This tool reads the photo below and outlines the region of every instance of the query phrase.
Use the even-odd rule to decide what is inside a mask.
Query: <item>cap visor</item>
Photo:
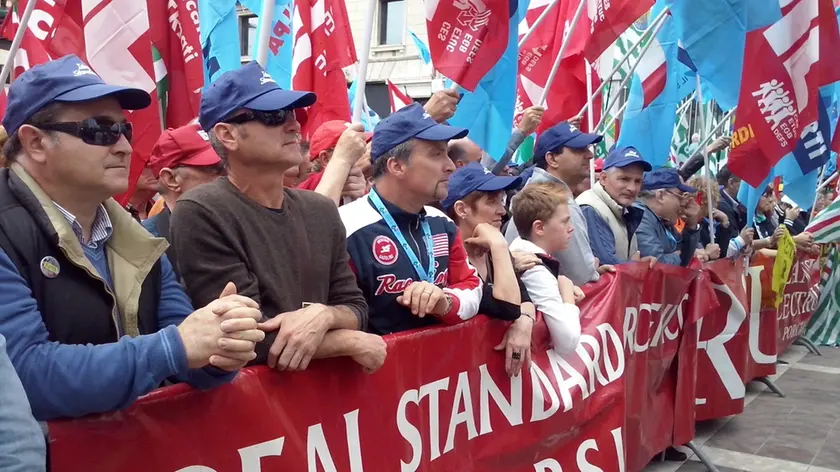
[[[215,165],[221,162],[221,160],[217,153],[212,148],[208,148],[178,163],[182,165],[198,167],[209,166]]]
[[[453,139],[458,139],[466,137],[468,134],[468,130],[463,128],[459,128],[446,125],[437,124],[419,133],[415,136],[416,138],[431,141],[447,141]]]
[[[519,177],[509,176],[494,176],[483,183],[476,189],[477,191],[488,192],[493,192],[507,189],[518,186],[521,180]]]
[[[681,184],[677,187],[680,191],[688,193],[696,193],[699,191],[695,188],[687,185]]]
[[[132,110],[137,110],[147,108],[151,103],[151,98],[149,94],[142,90],[134,88],[101,84],[91,84],[63,93],[55,98],[56,101],[67,102],[83,102],[111,96],[117,99],[123,109]]]
[[[651,164],[645,161],[640,160],[636,159],[629,159],[625,160],[620,160],[608,166],[607,168],[623,168],[635,164],[641,165],[645,172],[651,172],[652,168]]]
[[[578,149],[584,148],[590,145],[598,143],[603,140],[603,136],[596,134],[582,133],[569,140],[564,143],[563,146]]]
[[[271,111],[292,108],[302,108],[310,106],[314,104],[316,100],[316,94],[309,92],[289,91],[275,88],[251,100],[243,105],[244,108],[260,111]]]

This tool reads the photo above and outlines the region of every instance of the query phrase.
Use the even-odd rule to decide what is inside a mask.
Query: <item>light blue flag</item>
[[[207,87],[224,72],[237,69],[241,64],[238,23],[236,11],[236,0],[199,0],[200,38],[204,60],[205,87]]]
[[[420,55],[425,64],[431,64],[431,55],[429,50],[426,44],[413,32],[409,30],[409,34],[420,53]]]
[[[372,132],[377,124],[379,123],[380,119],[379,115],[374,110],[369,107],[365,96],[361,118],[361,121],[366,131]],[[357,88],[357,84],[355,79],[348,90],[348,95],[350,106],[350,114],[352,117],[355,103]]]
[[[747,32],[773,24],[782,16],[778,1],[772,0],[701,0],[697,1],[675,0],[664,0],[670,7],[678,37],[696,65],[699,74],[707,83],[712,96],[703,99],[714,98],[725,111],[737,105],[739,96]]]
[[[473,93],[463,89],[458,90],[463,95],[455,114],[449,121],[452,126],[461,127],[469,129],[469,138],[497,161],[504,155],[512,133],[516,98],[518,63],[518,25],[528,8],[529,0],[519,0],[516,10],[511,13],[509,36],[507,49],[496,64],[479,83]]]
[[[656,167],[665,166],[669,159],[675,117],[679,102],[696,89],[696,78],[690,68],[678,58],[678,43],[672,18],[666,18],[656,38],[660,45],[665,56],[667,76],[665,86],[661,94],[651,101],[647,107],[643,107],[644,95],[641,81],[638,75],[634,74],[631,84],[627,107],[621,125],[621,131],[617,146],[634,146],[644,159]],[[661,0],[653,8],[651,14],[654,18],[663,7]]]
[[[293,3],[289,0],[275,0],[275,4],[270,37],[268,58],[265,68],[280,87],[288,90],[291,89],[292,73],[293,38],[292,33]],[[240,3],[261,18],[263,0],[240,0]],[[256,61],[259,39],[262,35],[262,22],[258,20],[251,55]]]

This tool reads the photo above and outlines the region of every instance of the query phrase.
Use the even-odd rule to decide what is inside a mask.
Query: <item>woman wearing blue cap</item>
[[[513,321],[503,340],[495,349],[500,350],[505,349],[507,374],[517,377],[530,358],[531,333],[535,319],[536,310],[530,299],[523,283],[515,273],[513,259],[505,239],[501,232],[502,220],[506,213],[505,204],[506,190],[518,187],[519,177],[496,176],[476,162],[457,169],[450,178],[447,197],[442,201],[443,208],[456,223],[465,237],[464,241],[470,264],[475,268],[484,285],[479,313],[495,318]]]

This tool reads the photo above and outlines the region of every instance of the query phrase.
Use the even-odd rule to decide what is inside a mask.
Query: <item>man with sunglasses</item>
[[[171,237],[179,258],[179,266],[189,295],[196,304],[211,299],[224,280],[232,280],[243,294],[260,302],[267,339],[257,347],[259,356],[256,361],[281,370],[305,370],[312,359],[349,355],[368,372],[376,371],[385,360],[385,344],[380,337],[364,333],[367,323],[367,305],[350,269],[342,226],[335,202],[314,192],[286,188],[282,185],[285,171],[301,163],[300,128],[294,110],[313,105],[317,99],[313,93],[282,90],[256,62],[224,74],[203,92],[198,120],[210,137],[211,144],[227,166],[227,176],[192,190],[181,198],[172,217]],[[364,150],[364,135],[354,128],[346,132],[357,150]]]
[[[661,168],[646,173],[643,182],[643,189],[636,207],[643,210],[643,215],[636,233],[638,240],[638,247],[642,257],[656,257],[659,262],[673,265],[688,266],[693,258],[699,241],[700,234],[699,229],[700,207],[691,195],[697,192],[695,188],[684,184],[677,170],[668,168]],[[681,234],[675,230],[674,225],[680,217],[684,220],[685,226]]]
[[[0,333],[7,338],[8,353],[21,379],[37,420],[79,416],[123,408],[160,385],[167,378],[176,378],[207,388],[231,380],[233,372],[255,357],[254,345],[264,337],[255,324],[259,316],[256,303],[236,294],[231,284],[204,308],[194,311],[164,255],[166,241],[152,237],[110,196],[124,192],[128,186],[131,126],[125,121],[124,110],[145,108],[151,99],[143,90],[107,85],[76,56],[68,56],[31,68],[11,84],[3,126],[11,135],[3,150],[12,167],[0,171],[0,305]]]
[[[166,206],[160,213],[145,220],[142,224],[152,235],[163,238],[170,242],[170,218],[177,201],[184,193],[200,185],[214,181],[224,173],[224,167],[219,157],[210,145],[207,133],[197,124],[190,124],[177,128],[164,131],[152,150],[149,167],[158,183],[158,189]],[[172,264],[177,278],[180,279],[174,246],[170,245],[166,252],[167,256]]]

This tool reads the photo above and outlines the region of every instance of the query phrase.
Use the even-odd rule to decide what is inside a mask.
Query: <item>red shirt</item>
[[[297,185],[296,189],[300,189],[314,191],[317,187],[321,180],[323,176],[323,172],[318,172],[320,173],[315,173],[311,175],[304,181]]]

